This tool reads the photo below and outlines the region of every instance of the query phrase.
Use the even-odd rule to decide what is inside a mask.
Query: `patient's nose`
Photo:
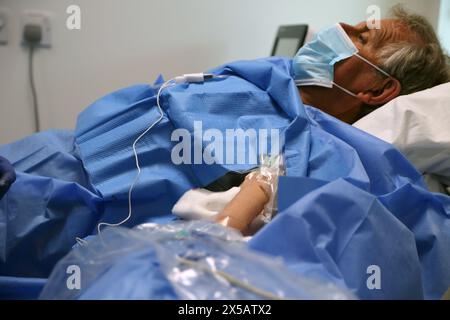
[[[345,23],[340,23],[340,24],[343,28],[346,33],[350,36],[355,36],[357,32],[357,29],[355,27]]]

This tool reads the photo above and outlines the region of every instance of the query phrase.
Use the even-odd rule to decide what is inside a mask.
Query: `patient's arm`
[[[248,175],[247,177],[241,186],[240,192],[236,195],[232,201],[228,203],[224,209],[216,217],[216,221],[232,228],[239,230],[245,235],[252,234],[250,226],[252,222],[263,210],[266,204],[269,202],[271,195],[270,187],[265,183],[257,180],[257,175]]]

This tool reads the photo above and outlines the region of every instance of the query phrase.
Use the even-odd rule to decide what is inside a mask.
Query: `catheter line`
[[[137,173],[135,178],[133,182],[130,187],[128,194],[128,213],[127,217],[123,220],[117,223],[109,223],[103,222],[98,224],[97,228],[99,236],[101,233],[101,227],[104,226],[116,227],[121,225],[127,222],[131,218],[132,214],[132,193],[135,186],[139,179],[141,172],[138,155],[136,150],[136,146],[139,141],[156,125],[163,119],[164,115],[163,111],[160,105],[160,96],[163,90],[172,84],[175,79],[174,77],[163,84],[158,91],[157,98],[157,104],[158,110],[160,114],[159,118],[153,123],[134,141],[132,146],[135,159],[136,169],[137,167]]]

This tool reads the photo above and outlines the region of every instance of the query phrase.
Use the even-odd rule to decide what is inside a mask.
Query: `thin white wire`
[[[136,149],[136,145],[139,141],[141,139],[155,126],[163,119],[164,115],[163,111],[160,105],[160,96],[163,90],[172,84],[175,79],[174,77],[163,84],[158,91],[157,98],[157,104],[158,110],[160,114],[159,118],[152,124],[140,135],[138,137],[134,142],[132,146],[135,159],[136,169],[137,167],[137,173],[133,182],[130,187],[128,194],[128,216],[123,220],[117,223],[109,223],[103,222],[98,224],[97,228],[99,236],[101,233],[101,227],[104,226],[116,227],[121,225],[127,222],[131,218],[132,214],[132,193],[135,186],[140,176],[141,172],[138,155]]]
[[[89,242],[81,238],[77,237],[75,239],[80,246],[83,246],[87,244]]]

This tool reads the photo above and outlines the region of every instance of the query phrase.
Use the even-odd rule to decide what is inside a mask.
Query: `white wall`
[[[441,0],[441,7],[439,21],[439,35],[441,42],[445,48],[448,55],[449,53],[450,55],[450,0]]]
[[[31,96],[27,78],[27,51],[20,46],[20,15],[26,8],[52,12],[53,46],[50,50],[43,49],[37,52],[35,59],[35,75],[41,110],[41,121],[43,128],[73,128],[78,113],[92,102],[107,93],[128,85],[145,82],[153,82],[159,72],[168,77],[182,73],[201,71],[232,60],[261,57],[269,54],[278,25],[306,22],[316,29],[338,21],[355,23],[366,19],[366,7],[371,4],[378,4],[384,12],[397,1],[385,0],[167,0],[0,0],[0,7],[8,9],[12,15],[8,46],[0,46],[0,144],[32,134],[33,126]],[[426,15],[436,27],[440,0],[407,0],[407,7]],[[71,4],[80,5],[82,12],[82,31],[70,31],[65,28],[66,8]]]

